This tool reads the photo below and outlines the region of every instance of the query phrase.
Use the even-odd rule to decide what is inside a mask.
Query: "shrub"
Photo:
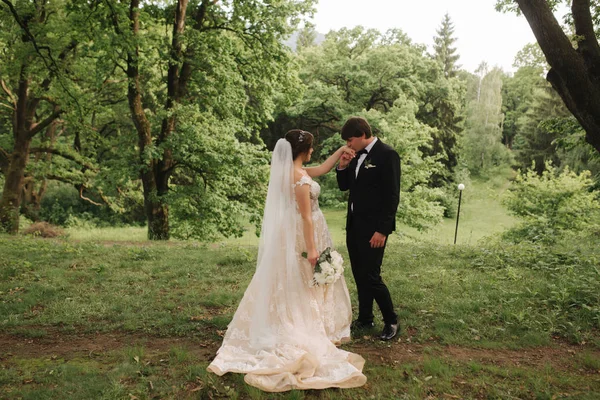
[[[81,199],[78,192],[73,186],[57,182],[51,182],[48,187],[48,190],[41,202],[40,218],[53,224],[65,227],[81,226],[115,226],[137,224],[145,224],[145,216],[143,206],[143,201],[140,192],[139,199],[132,199],[128,197],[121,202],[122,210],[118,212],[105,205],[99,206],[90,203]],[[100,202],[100,199],[93,199]]]
[[[590,233],[598,230],[598,221],[600,221],[600,202],[597,193],[590,190],[593,184],[589,171],[584,171],[580,174],[576,174],[567,168],[561,172],[548,163],[546,169],[540,177],[532,168],[524,173],[519,172],[513,184],[509,189],[504,202],[511,213],[524,219],[524,222],[507,232],[505,237],[514,241],[525,240],[533,241],[554,242],[558,236],[568,233]]]
[[[60,228],[46,222],[37,222],[32,224],[23,231],[23,234],[46,238],[52,238],[62,236],[64,236],[64,231]]]

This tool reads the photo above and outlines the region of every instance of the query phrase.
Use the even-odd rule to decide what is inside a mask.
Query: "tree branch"
[[[89,202],[94,205],[98,206],[102,206],[103,204],[95,202],[92,200],[84,196],[83,197],[83,193],[84,185],[80,185],[79,190],[79,194],[81,199]]]
[[[51,71],[53,69],[41,52],[41,49],[47,50],[48,54],[52,61],[54,61],[51,55],[51,49],[47,46],[38,46],[35,37],[32,35],[27,26],[21,19],[16,10],[14,6],[10,1],[6,0],[0,0],[8,6],[13,17],[17,23],[21,28],[27,37],[32,43],[36,52],[42,59],[47,69]],[[52,62],[53,66],[56,67],[56,63]]]
[[[191,61],[195,53],[191,45],[185,53],[184,61],[181,68],[180,77],[180,91],[179,95],[182,96],[185,94],[187,87],[187,83],[189,80],[193,71],[193,65]],[[204,23],[209,0],[203,0],[198,7],[194,17],[195,22],[193,26],[193,30],[201,30],[202,26]],[[211,3],[216,3],[216,0]]]
[[[205,173],[206,172],[201,169],[183,161],[179,161],[173,165],[173,169],[181,165],[182,166],[189,169],[190,170],[197,173],[202,179],[206,188],[208,185],[208,181]]]
[[[77,156],[68,153],[58,149],[52,148],[46,148],[37,147],[29,149],[30,153],[48,153],[60,156],[64,158],[75,162],[95,172],[99,172],[99,168],[81,159]]]
[[[28,138],[32,138],[38,133],[44,129],[54,121],[62,112],[63,111],[56,107],[54,112],[49,116],[41,122],[32,127],[28,134]]]
[[[4,149],[0,148],[0,170],[3,174],[6,171],[9,165],[10,161],[10,154],[5,151]]]
[[[51,98],[47,96],[41,96],[39,99],[47,102],[56,107],[59,104],[56,101]]]
[[[14,109],[16,109],[17,103],[17,101],[14,95],[6,85],[4,81],[5,80],[0,79],[0,83],[4,92],[8,95],[14,106]]]
[[[119,25],[118,17],[110,1],[111,0],[106,0],[105,2],[107,5],[111,12],[112,22],[114,27],[117,34],[122,35],[123,33]]]
[[[598,80],[593,70],[596,66],[590,66],[589,62],[594,60],[584,58],[583,51],[575,50],[554,16],[546,0],[516,0],[520,9],[527,20],[551,68],[547,75],[547,79],[556,90],[569,110],[577,119],[586,132],[586,140],[600,152],[600,91],[598,87]],[[585,3],[577,2],[574,6],[577,13],[590,13],[590,9],[584,10]],[[579,16],[579,25],[585,32],[587,17]]]
[[[572,5],[572,10],[574,25],[575,23],[576,34],[579,38],[578,45],[578,49],[584,58],[589,69],[590,69],[597,78],[599,75],[597,70],[600,68],[600,47],[596,38],[593,23],[592,16],[590,10],[590,0],[573,0]]]

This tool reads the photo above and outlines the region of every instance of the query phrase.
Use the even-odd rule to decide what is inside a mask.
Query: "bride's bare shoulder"
[[[294,170],[294,187],[301,187],[310,183],[310,177],[305,170],[301,169],[303,170]]]
[[[308,176],[305,170],[303,169],[295,169],[294,172],[294,181],[297,182],[303,178],[303,177]]]

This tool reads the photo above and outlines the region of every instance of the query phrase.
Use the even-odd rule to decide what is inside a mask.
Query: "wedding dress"
[[[294,183],[292,152],[290,144],[284,139],[279,139],[274,150],[268,191],[263,220],[256,271],[229,325],[222,344],[208,370],[220,376],[228,372],[245,373],[245,382],[264,391],[277,392],[298,389],[350,388],[365,385],[366,378],[362,371],[364,360],[361,356],[335,347],[350,337],[351,309],[349,293],[343,277],[331,285],[312,287],[308,284],[312,277],[312,267],[302,254],[306,250],[301,219],[294,194],[294,187],[298,185],[310,185],[311,206],[316,248],[319,253],[332,244],[324,217],[318,205],[319,185],[306,175]]]

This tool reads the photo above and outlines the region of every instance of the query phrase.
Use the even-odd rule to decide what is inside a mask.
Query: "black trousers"
[[[381,277],[381,266],[383,259],[385,247],[372,249],[369,242],[375,231],[373,220],[367,217],[360,217],[350,215],[348,219],[346,239],[353,275],[357,286],[359,309],[358,320],[367,323],[372,322],[374,318],[373,311],[373,301],[375,300],[383,316],[385,324],[397,324],[397,318],[389,291]]]

